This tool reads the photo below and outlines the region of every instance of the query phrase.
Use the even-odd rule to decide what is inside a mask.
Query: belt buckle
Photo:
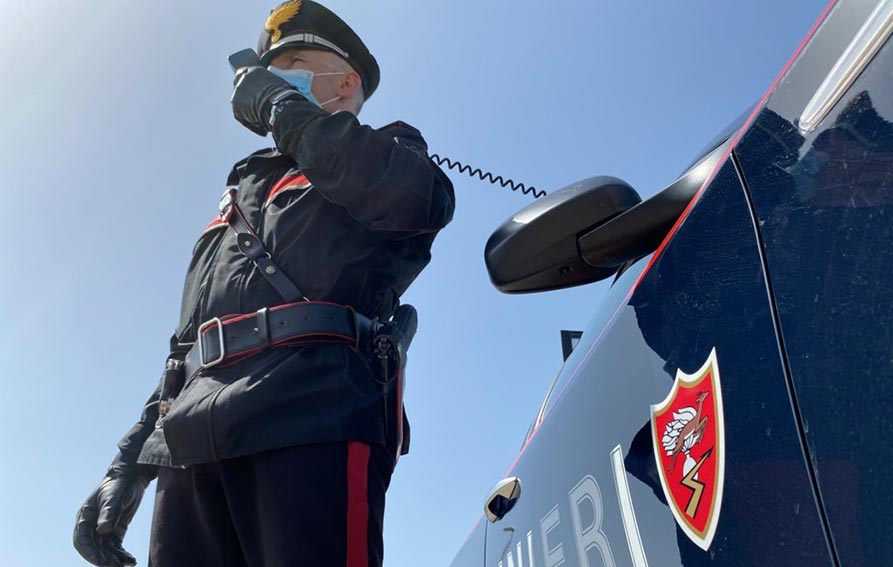
[[[215,317],[201,324],[198,330],[199,365],[202,370],[215,366],[224,360],[225,356],[224,331],[222,320],[218,317]],[[218,357],[211,361],[205,363],[204,351],[203,346],[204,338],[203,333],[205,329],[217,325],[219,340],[220,353]]]

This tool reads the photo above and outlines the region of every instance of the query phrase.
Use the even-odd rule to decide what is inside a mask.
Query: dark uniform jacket
[[[303,100],[289,104],[277,117],[273,133],[277,148],[259,151],[234,165],[227,184],[237,188],[237,203],[280,268],[309,299],[348,305],[370,318],[388,319],[402,294],[430,260],[430,248],[437,232],[451,220],[454,208],[454,192],[448,177],[426,156],[427,146],[418,130],[399,122],[377,130],[361,125],[350,112],[330,114]],[[208,369],[187,382],[162,423],[157,427],[159,389],[147,402],[140,420],[119,444],[119,460],[177,467],[299,444],[350,440],[385,443],[384,391],[364,354],[349,346],[330,343],[271,349],[235,365]],[[171,344],[194,342],[199,324],[213,317],[250,312],[285,302],[248,258],[238,250],[233,230],[219,220],[208,225],[195,245],[184,286],[180,320]]]

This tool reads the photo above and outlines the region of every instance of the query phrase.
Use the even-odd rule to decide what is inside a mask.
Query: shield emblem
[[[651,406],[652,442],[662,487],[669,506],[679,526],[689,538],[704,550],[708,549],[714,536],[720,512],[724,477],[724,434],[723,411],[719,370],[714,347],[705,363],[693,374],[687,374],[679,368],[669,395],[661,403]]]

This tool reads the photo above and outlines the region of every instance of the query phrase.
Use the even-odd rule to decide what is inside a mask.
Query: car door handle
[[[519,478],[515,477],[508,477],[498,482],[492,490],[485,503],[485,515],[490,522],[495,522],[503,518],[514,506],[520,497],[521,493],[521,482]]]

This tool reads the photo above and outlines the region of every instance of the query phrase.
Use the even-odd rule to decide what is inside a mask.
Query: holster
[[[160,428],[175,399],[179,394],[183,388],[186,380],[185,365],[184,361],[176,358],[169,358],[166,362],[161,382],[161,389],[159,399],[159,416],[154,427]]]
[[[157,408],[154,413],[149,411],[154,404],[150,402],[144,409],[144,417],[155,417],[154,424],[150,420],[146,424],[147,434],[141,444],[136,462],[143,465],[174,467],[171,459],[162,428],[164,420],[175,398],[179,395],[185,384],[185,368],[183,359],[185,352],[178,344],[167,358],[157,391]]]
[[[409,452],[410,440],[410,428],[403,402],[405,386],[405,370],[407,350],[414,336],[417,326],[417,314],[414,307],[408,304],[399,306],[392,320],[381,325],[373,338],[373,352],[378,361],[377,366],[380,380],[383,385],[383,399],[388,445],[393,450],[396,459]]]

